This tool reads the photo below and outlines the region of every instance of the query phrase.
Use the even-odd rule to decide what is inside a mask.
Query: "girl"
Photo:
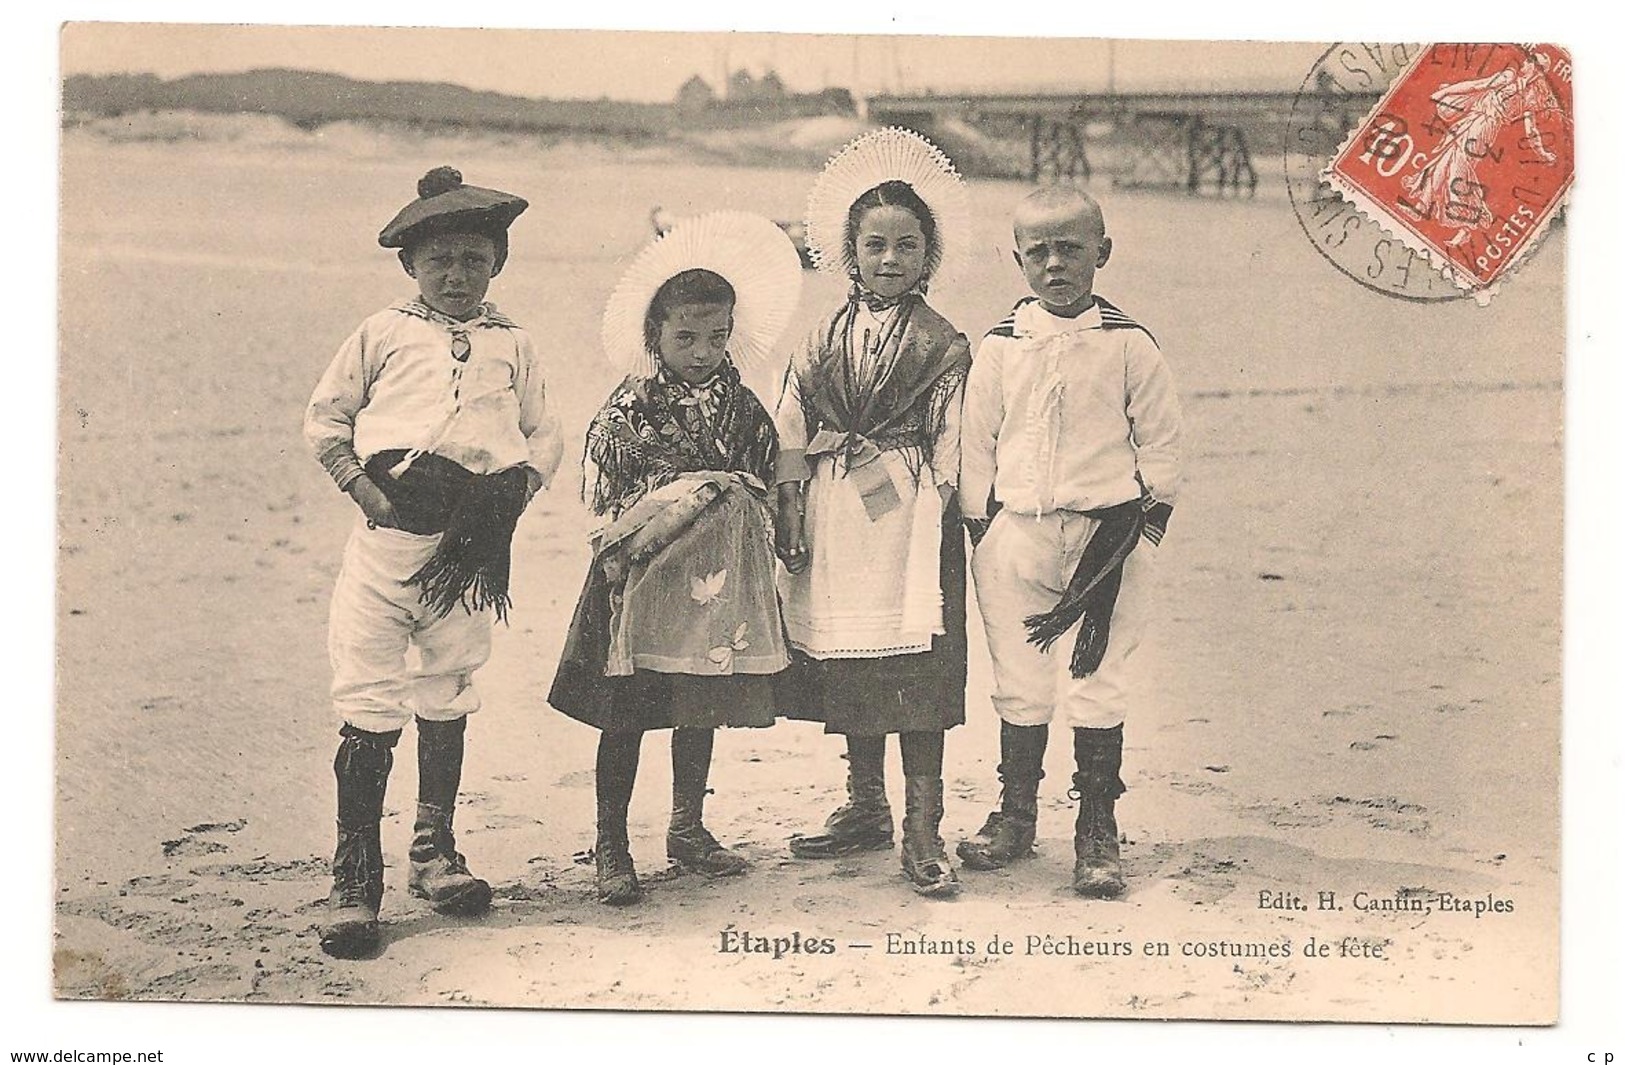
[[[959,885],[938,833],[943,810],[942,760],[944,731],[963,722],[966,672],[964,543],[956,500],[961,390],[969,364],[968,341],[925,303],[926,284],[942,263],[947,234],[962,235],[963,187],[946,156],[917,134],[891,127],[859,138],[833,157],[809,201],[808,243],[819,265],[851,279],[849,297],[817,331],[791,365],[776,416],[781,445],[777,472],[785,618],[796,659],[780,685],[781,704],[789,716],[825,722],[826,731],[847,736],[848,801],[829,817],[822,834],[792,838],[792,852],[805,858],[832,857],[893,845],[893,825],[884,782],[885,736],[899,733],[906,787],[902,870],[917,891],[928,896],[952,896]]]
[[[598,898],[611,906],[632,903],[642,897],[627,839],[627,817],[644,731],[672,727],[673,796],[666,854],[679,865],[713,877],[744,873],[746,860],[723,847],[701,822],[716,726],[767,726],[774,721],[771,677],[788,663],[777,598],[768,491],[779,446],[773,424],[757,397],[742,383],[737,364],[764,360],[796,305],[801,268],[794,246],[772,222],[749,215],[719,212],[683,223],[639,255],[611,298],[603,323],[606,353],[629,372],[588,427],[586,450],[588,503],[610,522],[595,538],[594,557],[549,697],[553,707],[601,730],[596,769],[597,831],[595,850]]]

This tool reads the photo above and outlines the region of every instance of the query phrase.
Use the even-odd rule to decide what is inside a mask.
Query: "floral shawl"
[[[772,473],[778,450],[777,436],[771,418],[730,361],[725,361],[714,376],[699,385],[690,385],[661,365],[652,377],[629,376],[614,391],[592,421],[587,433],[586,450],[591,467],[585,489],[589,505],[597,514],[618,515],[650,491],[667,484],[685,472],[720,471],[748,474],[764,485],[772,483]]]

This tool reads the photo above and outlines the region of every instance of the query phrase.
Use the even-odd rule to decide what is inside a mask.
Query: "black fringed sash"
[[[1087,677],[1098,669],[1106,652],[1110,622],[1121,586],[1123,565],[1144,531],[1146,519],[1141,500],[1136,499],[1111,507],[1082,512],[1099,522],[1058,605],[1050,611],[1025,618],[1029,641],[1046,653],[1057,640],[1075,624],[1082,622],[1070,664],[1073,678]]]
[[[508,592],[513,531],[527,500],[527,478],[523,466],[488,475],[475,475],[454,461],[432,454],[421,454],[397,476],[391,472],[407,453],[399,449],[381,452],[364,464],[367,474],[393,504],[401,530],[421,535],[442,534],[435,553],[407,582],[420,587],[420,602],[441,618],[460,602],[471,614],[491,607],[504,622],[512,600]]]
[[[460,603],[470,614],[489,608],[504,622],[511,603],[509,588],[512,536],[527,499],[527,478],[523,467],[514,467],[491,475],[473,475],[453,508],[435,553],[407,582],[420,587],[420,601],[439,618]]]

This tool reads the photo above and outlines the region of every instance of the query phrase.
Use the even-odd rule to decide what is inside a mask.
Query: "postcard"
[[[1548,1025],[1558,1020],[1567,198],[1574,179],[1573,58],[1561,44],[1302,43],[72,23],[62,31],[54,989],[60,999],[779,1013]]]

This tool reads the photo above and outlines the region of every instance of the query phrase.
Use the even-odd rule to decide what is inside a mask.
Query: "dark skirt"
[[[964,724],[967,670],[966,603],[966,543],[956,494],[944,508],[940,557],[944,634],[934,637],[930,651],[875,658],[815,660],[793,649],[790,668],[772,678],[780,714],[793,719],[823,722],[827,733],[867,736],[913,731],[940,731]]]
[[[705,676],[638,671],[628,676],[604,676],[610,641],[610,584],[596,559],[589,568],[548,698],[549,704],[564,714],[606,732],[638,732],[664,728],[765,727],[774,723],[774,676],[749,675]]]

